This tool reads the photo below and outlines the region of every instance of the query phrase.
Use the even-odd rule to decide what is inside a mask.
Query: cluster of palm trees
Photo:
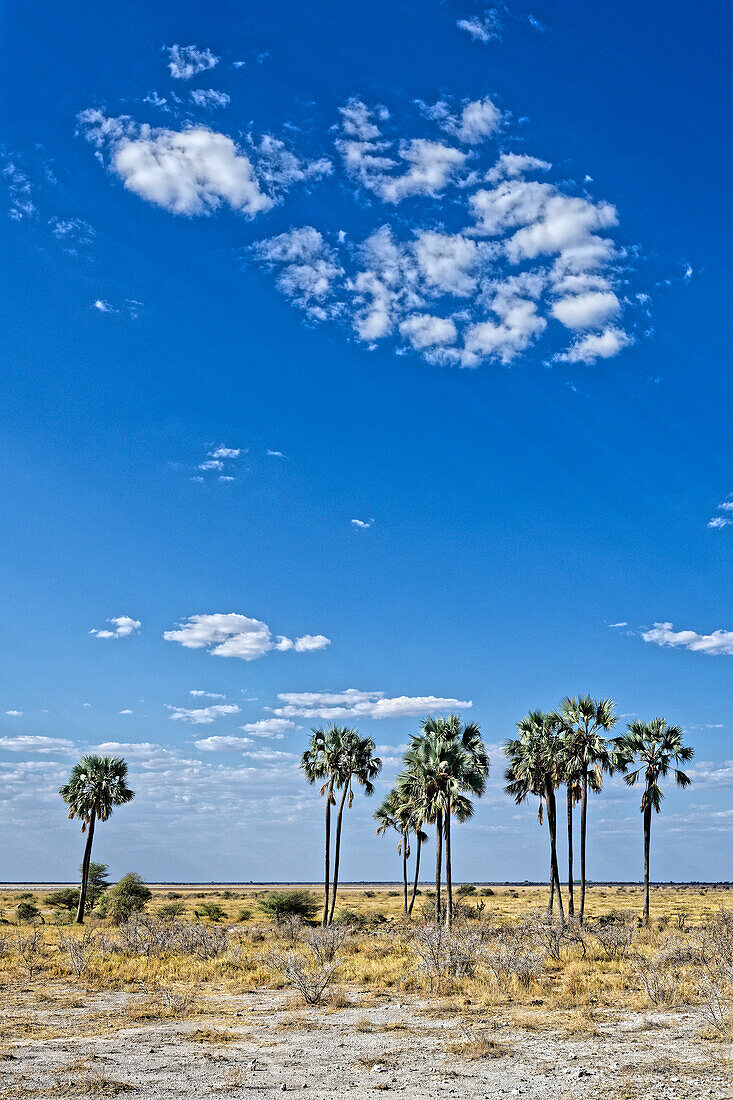
[[[558,863],[556,790],[566,789],[568,863],[567,914],[583,923],[585,909],[588,794],[602,790],[604,774],[623,773],[627,785],[644,784],[640,807],[643,818],[644,856],[644,922],[649,920],[651,812],[660,813],[663,796],[660,781],[671,774],[679,787],[688,787],[691,778],[678,767],[692,759],[695,751],[683,742],[684,731],[660,718],[631,722],[623,736],[608,737],[618,721],[613,700],[587,697],[565,698],[555,712],[532,711],[517,724],[517,736],[504,744],[506,790],[518,804],[536,796],[540,823],[547,819],[550,846],[549,913],[554,912],[555,896],[561,921],[566,919]],[[482,796],[491,765],[478,726],[452,716],[425,719],[404,753],[404,768],[375,813],[378,835],[396,830],[402,865],[404,914],[410,917],[417,897],[422,845],[428,840],[424,826],[434,826],[436,837],[435,888],[435,919],[451,927],[454,910],[452,874],[452,822],[465,822],[473,815],[472,797]],[[310,784],[318,783],[325,802],[325,857],[323,926],[333,923],[337,898],[343,814],[353,803],[355,783],[371,796],[382,766],[373,740],[348,727],[331,725],[312,730],[308,746],[301,759],[301,767]],[[83,923],[95,823],[108,820],[114,808],[131,801],[135,793],[127,786],[127,765],[122,758],[87,755],[74,766],[69,781],[58,791],[68,806],[68,817],[80,819],[86,837],[76,922]],[[576,915],[574,885],[573,813],[580,804],[580,890]],[[413,840],[417,848],[411,894],[408,885],[408,864]],[[333,867],[331,861],[332,807],[336,807]],[[445,872],[445,907],[442,892],[443,868]]]

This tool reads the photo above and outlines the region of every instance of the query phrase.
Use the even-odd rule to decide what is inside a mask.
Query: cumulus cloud
[[[253,256],[269,268],[279,267],[277,284],[281,291],[300,308],[307,311],[314,319],[323,320],[338,314],[340,307],[333,297],[333,282],[345,272],[337,261],[334,252],[326,243],[320,232],[311,226],[288,231],[253,245],[251,251]],[[282,458],[280,452],[267,452]]]
[[[721,529],[733,524],[733,496],[731,496],[717,506],[719,511],[725,514],[712,517],[707,523],[707,527],[713,529]]]
[[[447,100],[440,100],[432,106],[420,104],[422,110],[425,115],[437,122],[441,129],[465,144],[472,145],[480,143],[495,135],[498,131],[502,120],[501,111],[488,96],[478,100],[465,102],[457,115],[453,112]]]
[[[252,744],[252,740],[246,737],[230,736],[225,736],[213,736],[195,741],[195,747],[200,751],[208,752],[213,751],[240,751]]]
[[[198,107],[208,110],[225,108],[230,102],[230,96],[226,93],[212,89],[195,89],[190,92],[191,99]]]
[[[95,629],[91,629],[89,633],[99,638],[107,639],[124,637],[130,635],[141,628],[141,621],[135,620],[128,616],[120,616],[111,618],[105,621],[111,624],[111,628]]]
[[[362,520],[357,518],[351,519],[351,525],[359,529],[368,529],[374,525],[374,519]]]
[[[166,704],[167,709],[171,712],[169,716],[171,720],[183,721],[192,724],[210,724],[222,717],[240,713],[240,708],[235,704],[217,704],[202,708],[187,708]]]
[[[34,752],[39,753],[68,752],[74,749],[73,742],[66,739],[35,735],[21,735],[0,737],[0,750],[15,752]]]
[[[702,635],[691,630],[674,631],[672,622],[660,622],[641,634],[644,641],[663,647],[675,648],[680,647],[710,655],[728,655],[733,654],[733,631],[719,629],[707,635]]]
[[[168,68],[173,79],[189,80],[195,75],[215,67],[220,60],[209,48],[201,48],[195,45],[182,46],[175,44],[165,49],[169,57]]]
[[[277,696],[281,705],[272,711],[276,716],[287,718],[299,717],[335,720],[353,717],[358,718],[385,718],[422,715],[437,712],[468,708],[472,706],[472,702],[432,696],[415,697],[403,696],[388,699],[383,692],[366,692],[355,689],[347,689],[341,692],[301,693],[282,693]]]
[[[241,726],[242,731],[255,737],[264,738],[281,739],[287,733],[298,728],[295,723],[287,719],[281,718],[265,718]]]
[[[557,356],[559,360],[571,362],[592,363],[599,359],[607,359],[615,356],[625,347],[629,346],[634,341],[627,333],[615,326],[608,326],[599,333],[588,333],[574,342],[565,352]]]
[[[469,34],[472,40],[485,44],[501,38],[502,26],[501,16],[497,9],[491,9],[484,12],[482,16],[475,16],[459,19],[457,23],[457,27]]]
[[[5,712],[7,716],[15,717],[19,717],[23,716],[24,711],[14,709],[10,709]]]
[[[236,613],[220,613],[191,616],[179,625],[177,629],[164,632],[163,638],[177,642],[187,648],[205,648],[214,655],[226,657],[237,657],[248,661],[260,658],[271,650],[305,652],[322,649],[331,643],[324,635],[304,635],[294,641],[282,635],[273,636],[269,628],[264,622]]]

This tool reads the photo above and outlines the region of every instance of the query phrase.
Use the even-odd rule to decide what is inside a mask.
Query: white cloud
[[[129,709],[124,709],[118,712],[121,715],[129,715],[134,714],[132,710],[128,708]]]
[[[19,717],[23,716],[23,711],[18,710],[14,709],[10,709],[5,712],[7,716],[15,717]]]
[[[258,243],[252,246],[252,253],[268,267],[280,266],[277,284],[282,292],[296,304],[316,319],[323,320],[339,312],[334,304],[332,291],[333,281],[344,273],[332,250],[326,243],[320,232],[309,226],[294,229]],[[280,452],[267,452],[282,458]]]
[[[333,166],[330,160],[325,157],[310,161],[302,159],[285,146],[283,141],[267,133],[257,142],[252,141],[252,146],[255,156],[258,176],[267,186],[271,194],[286,190],[297,184],[317,181],[332,173]]]
[[[225,699],[225,695],[217,693],[213,693],[201,690],[191,689],[188,693],[193,697],[200,697],[212,699]]]
[[[0,737],[0,750],[15,752],[36,752],[40,753],[67,752],[73,750],[74,746],[72,741],[65,739],[32,735],[12,736]]]
[[[634,341],[627,333],[615,326],[609,326],[599,333],[589,333],[574,342],[567,351],[557,356],[560,361],[591,363],[600,358],[605,359],[615,356],[625,347],[629,346]]]
[[[128,616],[120,616],[111,618],[105,621],[111,624],[112,629],[92,629],[89,633],[99,638],[107,639],[124,637],[130,635],[141,628],[141,622]]]
[[[412,314],[400,324],[400,333],[406,337],[414,348],[421,350],[438,345],[455,344],[457,337],[457,330],[453,321],[449,318],[443,318],[427,314]]]
[[[482,17],[474,16],[457,20],[457,27],[466,32],[476,41],[486,44],[501,38],[502,24],[500,15],[496,8],[484,12]]]
[[[707,524],[707,528],[720,529],[733,525],[733,497],[729,497],[717,506],[718,510],[727,513],[726,515],[712,517]]]
[[[156,743],[144,742],[128,743],[113,741],[107,741],[92,747],[94,751],[106,754],[119,755],[141,759],[158,758],[168,751],[162,746]]]
[[[239,751],[252,744],[251,738],[245,737],[240,737],[236,736],[213,736],[199,740],[194,742],[196,748],[200,751]]]
[[[575,330],[580,329],[597,328],[620,312],[621,306],[616,294],[611,291],[590,291],[586,293],[572,295],[555,301],[551,307],[551,314],[566,327]]]
[[[683,647],[695,652],[700,652],[711,655],[733,654],[733,631],[717,630],[708,635],[702,635],[690,630],[674,631],[672,622],[660,622],[655,624],[641,635],[645,641],[664,647]]]
[[[107,301],[103,299],[96,299],[93,303],[93,308],[102,313],[114,313],[118,311]]]
[[[32,217],[36,214],[36,206],[33,200],[33,189],[29,176],[15,163],[8,160],[1,173],[7,182],[8,195],[9,201],[8,216],[14,221],[19,222]]]
[[[385,718],[422,715],[434,712],[467,708],[472,707],[472,702],[432,696],[416,697],[403,696],[387,699],[383,692],[364,692],[353,688],[341,692],[303,693],[279,693],[278,699],[282,705],[272,710],[276,716],[288,718],[299,717],[333,720],[352,717],[361,718]]]
[[[459,234],[448,234],[429,230],[417,231],[414,246],[414,254],[418,269],[428,286],[440,292],[460,297],[465,297],[475,293],[481,261],[487,250],[472,239]]]
[[[621,621],[608,624],[610,628],[621,628],[626,627],[629,625],[627,621]]]
[[[193,724],[211,724],[219,718],[239,713],[241,709],[235,704],[217,704],[202,708],[187,708],[166,704],[167,709],[171,712],[169,716],[171,720],[178,720]]]
[[[298,727],[291,720],[280,718],[268,718],[245,724],[240,727],[242,731],[255,737],[281,739],[283,735],[290,732]]]
[[[501,112],[488,96],[481,99],[466,103],[458,116],[453,116],[450,112],[446,101],[440,101],[431,109],[430,116],[436,119],[443,130],[455,137],[462,143],[471,145],[481,143],[498,132],[502,118]]]
[[[352,526],[361,529],[368,529],[374,525],[374,519],[364,520],[355,518],[350,521]]]
[[[185,46],[175,45],[166,48],[169,59],[168,67],[172,78],[177,79],[188,80],[199,73],[214,68],[220,60],[209,48],[201,48],[194,45]]]
[[[166,640],[175,641],[187,648],[207,648],[212,654],[225,657],[237,657],[248,661],[260,658],[272,650],[285,651],[291,649],[300,652],[324,648],[331,642],[322,635],[305,635],[293,641],[285,636],[273,636],[269,628],[264,622],[237,613],[221,613],[192,616],[179,625],[178,629],[165,632],[163,636]]]
[[[320,635],[305,635],[297,638],[294,644],[294,648],[296,652],[309,652],[322,650],[328,647],[331,643],[329,638],[319,634]]]
[[[193,102],[199,107],[203,109],[219,109],[224,108],[230,104],[230,96],[226,93],[212,89],[195,89],[190,92],[190,96]]]
[[[550,163],[539,158],[525,154],[505,153],[500,155],[499,159],[488,173],[487,178],[489,182],[496,183],[503,179],[519,178],[531,172],[547,172],[552,167]]]
[[[269,457],[273,457],[284,458],[286,457],[282,451],[276,450],[267,449],[266,454]]]
[[[242,453],[242,448],[231,448],[223,446],[219,446],[209,452],[209,457],[215,460],[230,459],[237,459]]]

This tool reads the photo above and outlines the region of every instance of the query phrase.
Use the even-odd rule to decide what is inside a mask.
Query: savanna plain
[[[144,904],[120,922],[91,916],[83,926],[73,923],[72,901],[64,906],[57,887],[20,886],[0,892],[0,1098],[137,1096],[141,1097],[270,1096],[286,1091],[309,1097],[368,1096],[383,1090],[418,1098],[437,1096],[558,1098],[707,1097],[729,1100],[733,1092],[733,890],[724,886],[672,885],[653,888],[653,916],[647,927],[639,920],[643,898],[640,886],[589,886],[584,925],[548,918],[546,887],[459,885],[451,931],[433,921],[434,894],[423,886],[409,920],[404,917],[402,891],[388,886],[342,886],[334,924],[321,929],[317,888],[154,886]]]

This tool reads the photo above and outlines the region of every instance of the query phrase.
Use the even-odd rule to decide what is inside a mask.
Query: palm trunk
[[[328,923],[333,923],[338,884],[341,831],[343,810],[348,791],[348,784],[345,784],[337,812],[335,842],[333,881],[333,887],[329,918]]]
[[[76,923],[83,924],[87,893],[89,869],[90,864],[95,823],[95,811],[92,809],[87,831],[87,837],[83,859],[80,889],[78,906],[76,918]]]
[[[569,918],[573,918],[575,913],[574,902],[573,875],[574,875],[573,860],[573,806],[571,785],[567,784],[567,819],[568,841],[568,914]]]
[[[556,806],[554,791],[550,785],[548,785],[547,799],[548,811],[548,822],[550,834],[551,852],[551,874],[554,879],[557,891],[558,905],[560,920],[564,923],[564,909],[560,884],[557,855],[557,829]]]
[[[331,824],[331,803],[333,788],[333,777],[329,783],[326,798],[325,823],[325,864],[324,887],[324,908],[322,922],[323,927],[327,926],[329,907],[330,869],[330,846]]]
[[[442,860],[443,818],[442,810],[438,810],[436,816],[436,857],[435,890],[436,894],[435,903],[435,915],[436,923],[440,923],[441,917],[441,882]]]
[[[449,930],[452,928],[453,910],[452,873],[451,840],[451,812],[449,803],[446,813],[445,822],[445,853],[447,905],[446,910],[446,923]]]
[[[645,806],[643,822],[644,832],[644,896],[643,923],[648,926],[650,914],[650,844],[651,824],[652,806],[649,804]]]
[[[408,876],[407,871],[408,849],[408,832],[405,828],[402,835],[403,878],[403,911],[405,916],[407,916],[408,910]]]
[[[552,851],[551,849],[549,868],[549,876],[548,874],[549,883],[548,916],[552,916],[554,907],[555,881],[552,860]],[[547,809],[548,825],[549,827],[549,806]]]
[[[579,922],[582,926],[584,919],[586,884],[586,836],[587,814],[588,780],[587,767],[584,767],[582,777],[581,802],[580,843],[580,889]]]
[[[418,830],[417,839],[416,862],[413,888],[408,910],[408,916],[411,916],[416,898],[419,880],[419,876],[421,849],[422,839]]]

